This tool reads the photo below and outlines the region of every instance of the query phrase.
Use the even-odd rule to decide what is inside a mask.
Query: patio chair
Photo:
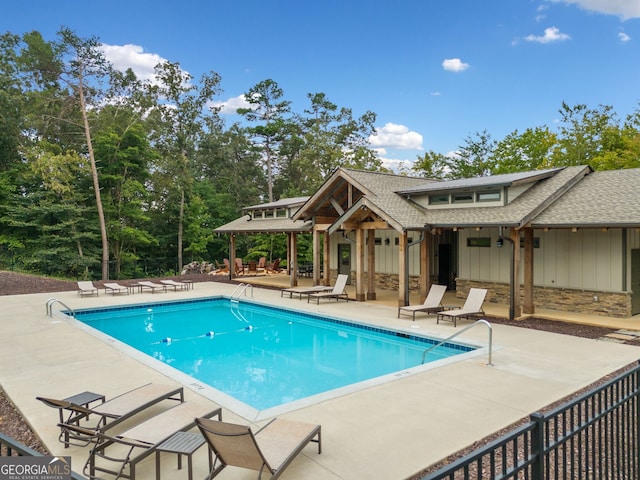
[[[84,475],[91,479],[96,479],[96,473],[100,472],[115,476],[116,479],[121,478],[135,479],[135,473],[136,465],[158,449],[164,443],[180,432],[185,432],[195,426],[195,419],[201,417],[208,419],[215,416],[220,420],[222,416],[221,407],[211,411],[211,407],[185,402],[148,419],[117,435],[108,435],[102,432],[95,432],[96,441],[83,468]],[[80,434],[91,434],[84,431],[83,427],[71,426]]]
[[[310,442],[318,443],[318,454],[321,454],[321,426],[276,418],[253,434],[251,428],[247,426],[200,418],[196,418],[196,423],[205,438],[210,449],[216,455],[216,461],[207,478],[209,480],[215,477],[227,466],[233,466],[259,471],[259,479],[265,470],[271,474],[270,479],[277,479]]]
[[[267,265],[265,268],[267,274],[274,273],[279,273],[280,271],[279,265],[281,260],[278,257],[271,265]]]
[[[441,320],[447,320],[453,322],[454,327],[456,327],[458,317],[467,319],[472,316],[484,314],[484,311],[482,307],[487,293],[487,289],[471,288],[464,304],[462,308],[442,311],[438,312],[437,317],[437,324]]]
[[[447,287],[446,285],[441,285],[433,284],[430,288],[429,292],[423,304],[419,305],[413,305],[403,306],[398,308],[398,317],[399,319],[401,314],[412,315],[414,322],[416,312],[424,312],[429,313],[441,311],[443,307],[441,303],[446,291]]]
[[[78,293],[81,297],[86,295],[87,296],[91,296],[93,295],[98,296],[99,292],[97,287],[90,281],[78,281],[77,284],[78,289]]]
[[[260,257],[260,258],[256,267],[258,272],[262,271],[263,273],[266,269],[266,257]]]
[[[240,275],[246,273],[243,271],[245,271],[243,262],[241,258],[236,258],[235,261],[235,273],[236,275]]]
[[[61,430],[59,437],[59,441],[64,444],[66,449],[71,444],[85,446],[95,439],[94,435],[79,434],[68,427],[79,426],[81,420],[84,429],[93,432],[104,432],[122,422],[165,399],[183,402],[184,398],[183,387],[177,387],[159,384],[150,383],[124,393],[92,408],[76,404],[66,400],[61,400],[44,397],[35,397],[47,406],[58,409],[60,420],[58,424]]]
[[[338,302],[340,298],[344,298],[348,303],[348,295],[346,291],[345,292],[346,283],[348,279],[348,275],[344,274],[339,274],[337,277],[336,282],[333,288],[330,292],[324,292],[312,293],[307,296],[309,302],[311,298],[315,298],[318,305],[321,298],[335,298]]]
[[[129,294],[130,292],[129,288],[126,286],[121,285],[118,283],[105,283],[103,287],[106,295],[109,291],[114,297],[117,294]]]
[[[181,290],[188,290],[190,286],[186,283],[182,282],[178,282],[174,280],[170,279],[167,280],[160,280],[160,283],[167,286],[168,287],[172,287],[176,292],[178,288]]]
[[[150,289],[154,294],[157,290],[163,290],[161,291],[166,292],[166,285],[162,284],[155,283],[150,281],[140,281],[136,284],[140,287],[141,291],[145,288],[146,288]]]

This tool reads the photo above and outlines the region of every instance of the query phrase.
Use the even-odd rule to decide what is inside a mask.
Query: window
[[[284,209],[280,209],[282,210],[276,210],[276,217],[279,218],[287,217],[287,211]]]
[[[467,247],[490,247],[491,245],[491,238],[489,237],[475,237],[473,238],[467,238]]]
[[[447,194],[439,194],[437,195],[433,195],[429,196],[429,204],[431,205],[448,204],[449,202],[449,195]]]
[[[456,194],[452,194],[452,203],[473,203],[474,199],[474,197],[472,193],[458,193]]]
[[[476,198],[478,202],[480,202],[499,201],[501,199],[501,195],[499,190],[493,190],[489,191],[477,192],[477,194]]]

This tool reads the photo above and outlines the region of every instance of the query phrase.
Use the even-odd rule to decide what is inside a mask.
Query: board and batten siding
[[[390,230],[380,230],[375,232],[375,238],[380,238],[380,244],[375,246],[375,269],[376,273],[387,274],[397,274],[399,267],[399,260],[398,245],[396,245],[396,241],[399,237],[396,231]],[[331,264],[330,266],[332,270],[338,268],[338,244],[351,244],[351,270],[355,272],[356,264],[356,250],[355,243],[348,242],[341,234],[334,234],[331,238]],[[420,248],[417,244],[409,248],[409,258],[408,262],[410,275],[419,275],[420,269]],[[412,232],[407,235],[413,241],[417,241],[420,237],[420,232]],[[355,234],[350,233],[349,238],[355,239]],[[365,272],[369,264],[365,259]],[[365,258],[368,253],[365,247]]]
[[[605,231],[598,229],[580,229],[576,232],[563,229],[553,229],[548,231],[536,230],[533,236],[540,239],[540,248],[534,248],[534,285],[539,286],[605,291],[623,291],[624,258],[623,251],[623,229],[612,229]],[[506,241],[501,249],[496,246],[498,235],[497,230],[485,230],[477,231],[465,229],[459,231],[459,277],[470,280],[508,283],[510,279],[510,259],[511,245]],[[467,237],[491,237],[491,247],[467,247]],[[521,263],[520,281],[522,284],[524,276],[524,267]],[[635,234],[635,242],[640,241]]]

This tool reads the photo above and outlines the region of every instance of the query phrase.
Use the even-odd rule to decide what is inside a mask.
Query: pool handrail
[[[75,319],[75,314],[74,310],[61,301],[55,298],[51,298],[47,300],[46,305],[46,313],[49,317],[53,317],[52,308],[53,304],[58,303],[65,307],[67,310],[71,312],[71,316]]]
[[[247,296],[247,291],[246,293],[247,288],[250,288],[251,294],[252,299],[253,297],[253,285],[249,283],[239,283],[230,296],[232,300],[234,299],[234,295],[236,295],[236,292],[238,298],[244,293],[245,296]]]
[[[424,364],[427,353],[432,350],[444,344],[457,336],[474,327],[479,324],[483,324],[487,326],[489,334],[488,343],[488,366],[493,366],[492,359],[492,326],[487,320],[481,319],[468,326],[450,336],[425,350],[422,355],[422,364]]]

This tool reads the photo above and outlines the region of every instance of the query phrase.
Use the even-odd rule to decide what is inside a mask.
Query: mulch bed
[[[0,295],[13,295],[70,291],[77,290],[76,282],[3,271],[0,271]],[[508,324],[514,326],[594,339],[602,337],[615,331],[609,328],[536,318],[531,317],[513,322],[505,318],[487,318],[491,323],[502,324]],[[0,432],[10,436],[27,446],[48,455],[49,453],[0,388]],[[444,465],[503,434],[513,426],[480,441],[466,449],[451,456],[438,465],[433,465],[410,480],[422,478],[426,473]],[[190,280],[197,282],[217,282],[232,283],[227,276],[217,275],[196,274],[185,276],[164,277],[161,279]],[[118,282],[125,285],[139,281],[135,279]],[[626,343],[640,345],[639,340],[631,340]],[[144,280],[158,281],[162,278],[146,278]],[[96,286],[101,288],[103,282],[95,281]],[[602,378],[601,383],[606,380]]]

